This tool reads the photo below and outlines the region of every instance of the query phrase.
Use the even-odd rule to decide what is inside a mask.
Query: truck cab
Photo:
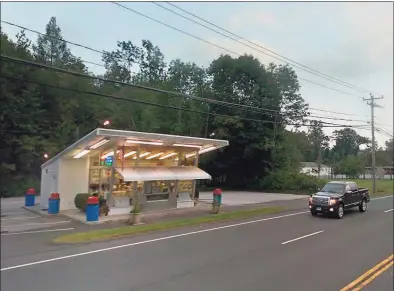
[[[330,181],[320,191],[312,195],[309,199],[309,208],[313,216],[320,214],[318,213],[333,215],[340,219],[343,217],[345,209],[349,209],[354,207],[358,207],[360,212],[365,212],[367,209],[367,204],[370,200],[368,188],[359,188],[355,182],[345,181]]]

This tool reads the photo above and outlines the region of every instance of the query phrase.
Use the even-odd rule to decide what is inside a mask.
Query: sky
[[[393,3],[387,2],[218,2],[172,2],[180,7],[263,47],[320,72],[372,92],[375,97],[384,96],[384,99],[375,101],[383,108],[375,108],[377,127],[393,134]],[[51,16],[55,16],[63,34],[63,39],[101,50],[115,50],[117,41],[129,40],[140,45],[142,39],[147,39],[159,47],[165,56],[166,63],[176,58],[195,63],[208,68],[210,62],[225,51],[155,22],[108,2],[1,2],[1,19],[42,32]],[[336,114],[318,111],[310,111],[315,115],[337,118],[353,119],[358,121],[323,120],[344,124],[366,125],[370,118],[370,108],[363,99],[370,97],[368,92],[355,90],[299,69],[295,68],[301,84],[301,94],[311,108],[344,113]],[[122,4],[156,19],[240,54],[251,54],[265,64],[272,62],[279,64],[284,63],[256,50],[236,42],[189,21],[157,6],[151,2],[123,2]],[[84,60],[102,64],[101,55],[86,49],[70,46],[71,51]],[[21,30],[2,23],[2,30],[12,37]],[[376,137],[378,144],[382,146],[389,136],[378,131]],[[367,129],[357,129],[358,134],[371,138],[371,131]],[[92,72],[103,73],[103,67],[87,65]],[[35,40],[37,35],[27,32],[28,38]],[[325,132],[331,136],[333,129],[328,127]],[[175,11],[175,8],[163,2],[161,4]],[[318,83],[324,86],[314,85],[307,81]]]

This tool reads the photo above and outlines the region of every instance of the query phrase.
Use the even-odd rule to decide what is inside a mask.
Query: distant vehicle
[[[370,202],[369,190],[366,188],[359,188],[355,182],[331,181],[326,184],[318,193],[312,195],[309,199],[309,206],[312,216],[316,216],[320,213],[325,214],[332,215],[339,219],[343,217],[345,208],[347,209],[358,207],[360,212],[365,212],[367,209],[367,203]]]

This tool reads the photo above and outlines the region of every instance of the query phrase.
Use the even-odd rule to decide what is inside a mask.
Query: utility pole
[[[371,151],[372,155],[372,193],[375,194],[376,192],[376,171],[375,146],[375,123],[374,108],[377,107],[382,107],[375,103],[375,100],[382,99],[383,99],[383,96],[379,97],[375,97],[371,94],[369,99],[363,98],[364,101],[367,101],[367,104],[370,106],[371,110],[371,123],[372,143]]]

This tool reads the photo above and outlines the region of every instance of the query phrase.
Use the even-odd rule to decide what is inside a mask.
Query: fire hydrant
[[[213,196],[212,209],[215,214],[219,213],[222,202],[222,190],[220,188],[216,188],[213,192]]]

